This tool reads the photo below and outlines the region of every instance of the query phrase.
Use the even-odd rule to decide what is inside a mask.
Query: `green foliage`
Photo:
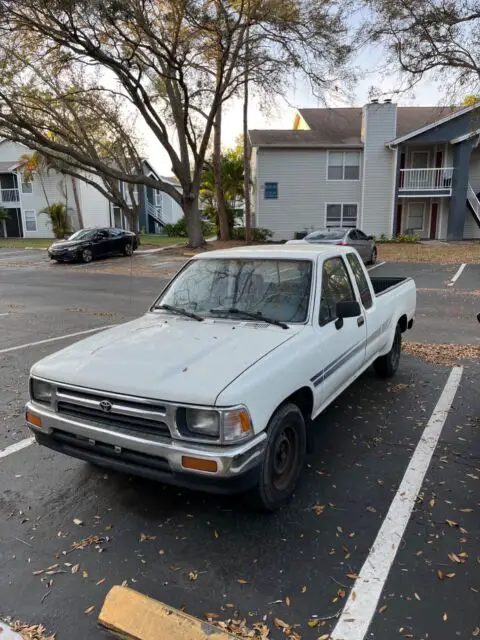
[[[472,95],[467,95],[463,100],[461,104],[461,106],[465,106],[465,107],[474,105],[480,101],[480,97],[479,95],[471,94]]]
[[[0,221],[6,221],[10,218],[10,214],[8,210],[6,208],[2,207],[0,207]]]
[[[398,234],[390,238],[388,238],[385,234],[381,234],[380,238],[373,237],[377,242],[382,243],[418,243],[420,240],[420,236],[419,232],[414,234]]]
[[[181,237],[187,238],[188,236],[186,221],[185,217],[182,217],[178,222],[171,224],[164,224],[164,231],[168,237]],[[215,232],[215,227],[209,222],[202,221],[201,223],[203,236],[206,237],[213,235]]]
[[[50,205],[41,210],[40,213],[48,216],[51,227],[56,239],[61,239],[70,234],[71,230],[69,217],[64,203],[57,202]]]
[[[304,231],[298,232],[298,231],[294,233],[294,239],[297,240],[305,238],[308,234],[310,232],[306,231]]]
[[[252,238],[253,241],[262,242],[270,240],[273,236],[273,232],[271,230],[264,228],[251,228]],[[234,227],[232,234],[232,240],[245,240],[245,227]]]

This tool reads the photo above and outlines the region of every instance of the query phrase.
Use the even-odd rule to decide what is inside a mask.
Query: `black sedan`
[[[66,240],[54,242],[48,249],[48,255],[52,260],[61,261],[75,261],[80,260],[86,263],[90,262],[94,259],[115,254],[122,254],[127,256],[131,256],[137,247],[137,240],[134,233],[122,229],[114,228],[93,228],[91,229],[82,229],[74,233]]]

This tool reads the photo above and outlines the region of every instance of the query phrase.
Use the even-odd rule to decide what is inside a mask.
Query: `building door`
[[[436,239],[437,235],[438,212],[438,203],[432,203],[431,207],[430,228],[430,232],[429,237],[431,240]]]
[[[407,233],[412,234],[418,233],[421,237],[423,232],[424,227],[425,209],[425,202],[409,202],[408,210]]]
[[[23,237],[23,229],[21,221],[20,209],[15,209],[7,209],[9,216],[6,221],[6,227],[7,237]]]
[[[401,234],[402,224],[402,204],[398,202],[397,206],[396,215],[396,225],[395,232],[396,236]]]

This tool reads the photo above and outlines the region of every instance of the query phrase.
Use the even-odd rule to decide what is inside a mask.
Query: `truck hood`
[[[51,381],[92,389],[160,400],[192,404],[213,405],[221,391],[248,368],[271,351],[292,338],[302,330],[303,326],[293,327],[287,330],[271,325],[208,319],[202,322],[163,314],[149,313],[141,318],[91,336],[43,359],[32,367],[31,374]]]

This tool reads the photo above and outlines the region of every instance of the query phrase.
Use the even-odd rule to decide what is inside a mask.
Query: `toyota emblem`
[[[106,400],[102,400],[99,405],[102,411],[107,413],[111,411],[112,407],[112,403],[110,401]]]

